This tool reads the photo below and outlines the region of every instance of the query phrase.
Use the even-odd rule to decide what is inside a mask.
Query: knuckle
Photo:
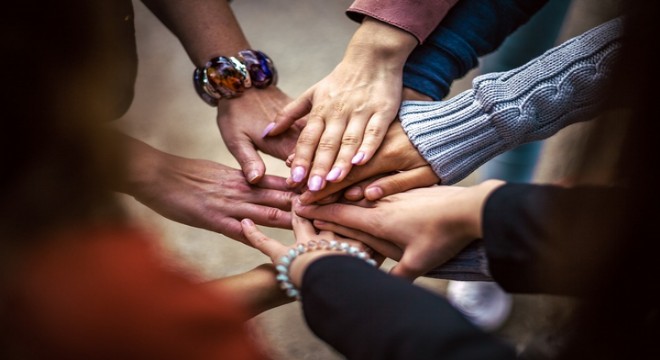
[[[278,210],[280,209],[273,208],[269,208],[266,213],[267,219],[270,221],[275,222],[281,219],[282,217],[282,211]]]
[[[356,146],[359,145],[362,139],[359,137],[353,134],[345,134],[342,138],[342,145],[352,146]]]

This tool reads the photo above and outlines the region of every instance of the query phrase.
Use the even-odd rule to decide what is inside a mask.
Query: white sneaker
[[[449,281],[446,293],[449,302],[468,318],[473,323],[486,331],[493,331],[502,326],[510,314],[512,309],[513,301],[512,295],[507,293],[494,282],[470,281]]]

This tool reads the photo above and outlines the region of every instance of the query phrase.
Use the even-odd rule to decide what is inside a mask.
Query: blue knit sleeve
[[[399,115],[403,127],[411,141],[431,166],[444,184],[451,184],[461,180],[491,158],[523,143],[547,138],[569,124],[592,119],[603,108],[603,91],[621,47],[622,19],[617,18],[599,26],[552,49],[522,66],[506,72],[484,74],[473,79],[473,88],[444,101],[429,102],[409,101],[403,103]]]
[[[426,41],[415,49],[408,59],[404,69],[403,85],[424,94],[435,100],[440,100],[446,96],[453,81],[463,76],[478,65],[478,58],[495,50],[513,31],[527,22],[548,0],[461,0],[452,9],[447,16],[431,34]]]

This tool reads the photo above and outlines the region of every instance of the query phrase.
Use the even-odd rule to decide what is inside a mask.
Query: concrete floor
[[[134,103],[128,113],[118,122],[126,132],[164,151],[182,156],[207,159],[238,168],[237,164],[222,142],[215,121],[215,109],[203,104],[194,91],[191,82],[192,65],[178,41],[139,1],[135,1],[136,27],[140,62]],[[253,48],[263,50],[273,58],[279,73],[279,86],[293,98],[330,72],[340,60],[346,45],[357,25],[349,20],[343,12],[352,1],[261,0],[257,1],[233,1],[232,6]],[[257,251],[218,234],[169,221],[128,197],[124,200],[136,218],[161,233],[166,244],[178,258],[199,270],[203,277],[211,279],[245,271],[269,260]],[[264,313],[253,319],[256,335],[269,345],[275,359],[313,359],[320,360],[343,359],[339,355],[313,335],[306,327],[298,304],[294,303]],[[552,337],[552,324],[565,315],[563,299],[532,296],[516,296],[514,312],[506,325],[498,334],[515,343],[522,349],[530,343],[532,335],[540,332]],[[268,173],[286,176],[289,171],[280,160],[265,157]],[[432,279],[419,279],[417,283],[439,293],[444,292],[446,281]],[[292,239],[291,232],[277,229],[263,229],[272,237],[287,240]],[[454,84],[452,94],[468,87],[474,72]],[[469,184],[474,180],[471,176],[461,184]],[[552,341],[545,341],[540,347],[548,346]],[[580,3],[597,3],[586,0]]]

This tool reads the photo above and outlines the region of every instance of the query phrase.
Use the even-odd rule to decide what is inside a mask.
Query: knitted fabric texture
[[[412,142],[421,154],[431,165],[443,184],[453,184],[463,179],[491,158],[524,143],[549,137],[564,127],[576,122],[590,120],[602,109],[604,88],[621,46],[622,18],[609,21],[548,51],[525,65],[509,71],[478,76],[473,81],[473,88],[445,101],[431,102],[407,101],[402,104],[399,114],[403,127]]]

